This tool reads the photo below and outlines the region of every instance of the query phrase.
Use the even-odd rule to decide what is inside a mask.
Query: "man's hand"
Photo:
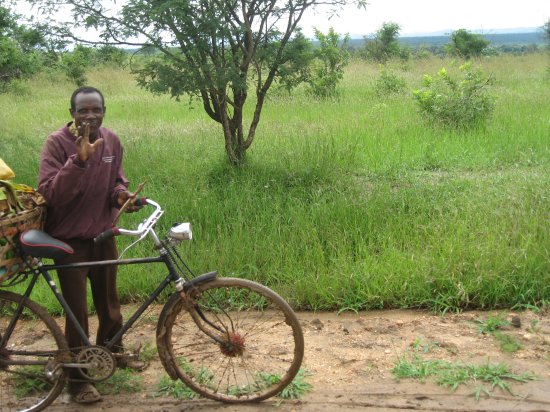
[[[81,136],[76,139],[77,154],[79,158],[82,162],[86,162],[91,155],[103,144],[103,138],[97,139],[94,143],[90,143],[89,138],[90,131],[90,127],[88,123],[83,123],[79,128],[79,135]]]
[[[123,191],[118,193],[117,201],[118,205],[122,207],[129,199],[135,199],[136,195],[133,193],[127,191]],[[143,205],[139,206],[134,205],[130,202],[127,206],[125,211],[129,213],[135,212],[139,210],[143,207]]]

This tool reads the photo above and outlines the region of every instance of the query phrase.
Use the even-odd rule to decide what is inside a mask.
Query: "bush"
[[[91,59],[92,53],[91,49],[78,44],[73,52],[67,53],[64,54],[61,61],[61,65],[68,79],[75,83],[79,87],[84,85],[87,81],[86,71],[91,64]]]
[[[491,78],[486,76],[480,68],[473,68],[472,63],[466,63],[459,67],[463,77],[458,80],[453,79],[445,68],[441,69],[435,78],[424,74],[423,88],[413,91],[413,97],[418,105],[422,114],[434,123],[453,128],[465,128],[480,125],[488,119],[494,110],[495,97],[489,92],[488,87],[491,83]]]
[[[41,63],[39,48],[43,45],[44,41],[42,33],[36,29],[31,28],[18,24],[17,20],[18,16],[10,11],[9,9],[0,5],[0,93],[6,92],[10,88],[10,84],[14,81],[25,79],[30,77],[40,69]]]
[[[346,67],[349,62],[350,55],[348,49],[350,37],[346,35],[341,39],[339,34],[335,32],[331,27],[326,35],[315,28],[315,36],[319,43],[319,45],[314,52],[315,59],[312,63],[311,76],[308,82],[308,92],[318,98],[330,98],[337,96],[337,85],[343,78],[345,65]]]
[[[374,87],[375,92],[378,96],[382,96],[391,94],[395,94],[403,92],[406,88],[407,84],[404,78],[397,76],[396,74],[389,71],[384,67],[382,66],[380,71],[380,75],[376,81]]]
[[[116,67],[121,67],[125,65],[128,58],[128,54],[123,49],[108,45],[104,45],[96,50],[95,56],[97,63],[106,65],[110,65]]]

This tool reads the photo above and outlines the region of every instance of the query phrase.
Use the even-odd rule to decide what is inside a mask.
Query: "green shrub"
[[[348,47],[350,38],[346,35],[341,39],[339,34],[335,32],[331,27],[326,35],[315,28],[315,36],[319,43],[319,47],[316,48],[314,53],[315,58],[312,64],[311,75],[308,84],[308,89],[309,93],[318,98],[330,98],[337,96],[337,85],[343,79],[344,73],[344,68],[349,64],[349,56]]]
[[[95,58],[99,64],[110,65],[114,67],[121,67],[125,65],[128,58],[128,54],[123,49],[108,45],[104,45],[96,50],[95,54]]]
[[[7,92],[10,88],[11,82],[29,78],[39,70],[41,65],[40,54],[40,47],[44,41],[42,33],[35,29],[27,27],[18,23],[18,16],[9,9],[0,4],[0,93]]]
[[[92,53],[91,49],[81,45],[77,45],[73,52],[67,53],[64,54],[61,61],[61,65],[67,78],[78,86],[83,86],[87,81],[86,71],[91,64],[91,57]]]
[[[484,123],[490,116],[494,109],[495,97],[490,93],[489,88],[492,79],[486,76],[480,68],[475,68],[468,62],[459,67],[463,77],[459,79],[453,78],[445,68],[441,69],[435,78],[424,74],[423,81],[423,88],[413,91],[413,97],[424,116],[434,123],[453,128],[467,128]]]
[[[395,94],[403,92],[406,88],[407,84],[404,78],[398,76],[394,73],[381,66],[380,74],[375,83],[374,88],[375,91],[378,96],[382,96],[391,94]]]

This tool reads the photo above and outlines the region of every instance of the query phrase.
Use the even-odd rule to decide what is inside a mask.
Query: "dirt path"
[[[48,411],[120,411],[124,412],[151,411],[175,412],[180,411],[262,411],[266,410],[291,411],[340,411],[344,410],[385,411],[411,410],[424,411],[550,411],[550,318],[546,312],[501,312],[502,318],[512,321],[513,325],[506,326],[500,331],[522,346],[517,351],[509,353],[502,350],[498,341],[492,334],[479,334],[479,319],[486,325],[497,316],[495,312],[471,312],[455,315],[436,316],[420,311],[376,311],[357,314],[311,313],[299,313],[306,341],[306,353],[303,366],[310,374],[306,379],[314,388],[299,400],[285,401],[273,400],[251,405],[226,405],[207,400],[176,400],[172,398],[155,396],[156,386],[164,372],[156,357],[148,369],[141,373],[146,390],[136,394],[106,395],[100,403],[85,407],[70,403],[67,395],[63,395]],[[440,360],[471,365],[504,363],[515,374],[529,373],[537,377],[525,383],[510,382],[509,386],[513,394],[498,388],[492,389],[489,383],[482,385],[492,393],[476,400],[473,392],[481,386],[480,382],[461,385],[454,392],[437,384],[429,378],[425,383],[410,379],[395,380],[392,370],[399,359],[411,359],[413,354],[425,360]],[[127,341],[138,341],[154,344],[155,316],[151,315],[149,322],[142,323]]]

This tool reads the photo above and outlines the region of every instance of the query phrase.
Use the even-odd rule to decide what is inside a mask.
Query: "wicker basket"
[[[29,229],[42,229],[44,223],[46,211],[46,205],[44,200],[38,192],[23,192],[17,191],[16,194],[18,199],[25,208],[22,210],[16,211],[4,217],[0,217],[0,283],[4,282],[14,275],[28,268],[28,266],[19,255],[16,245],[19,237],[22,232]],[[0,205],[0,211],[4,211],[11,206],[6,203]]]

